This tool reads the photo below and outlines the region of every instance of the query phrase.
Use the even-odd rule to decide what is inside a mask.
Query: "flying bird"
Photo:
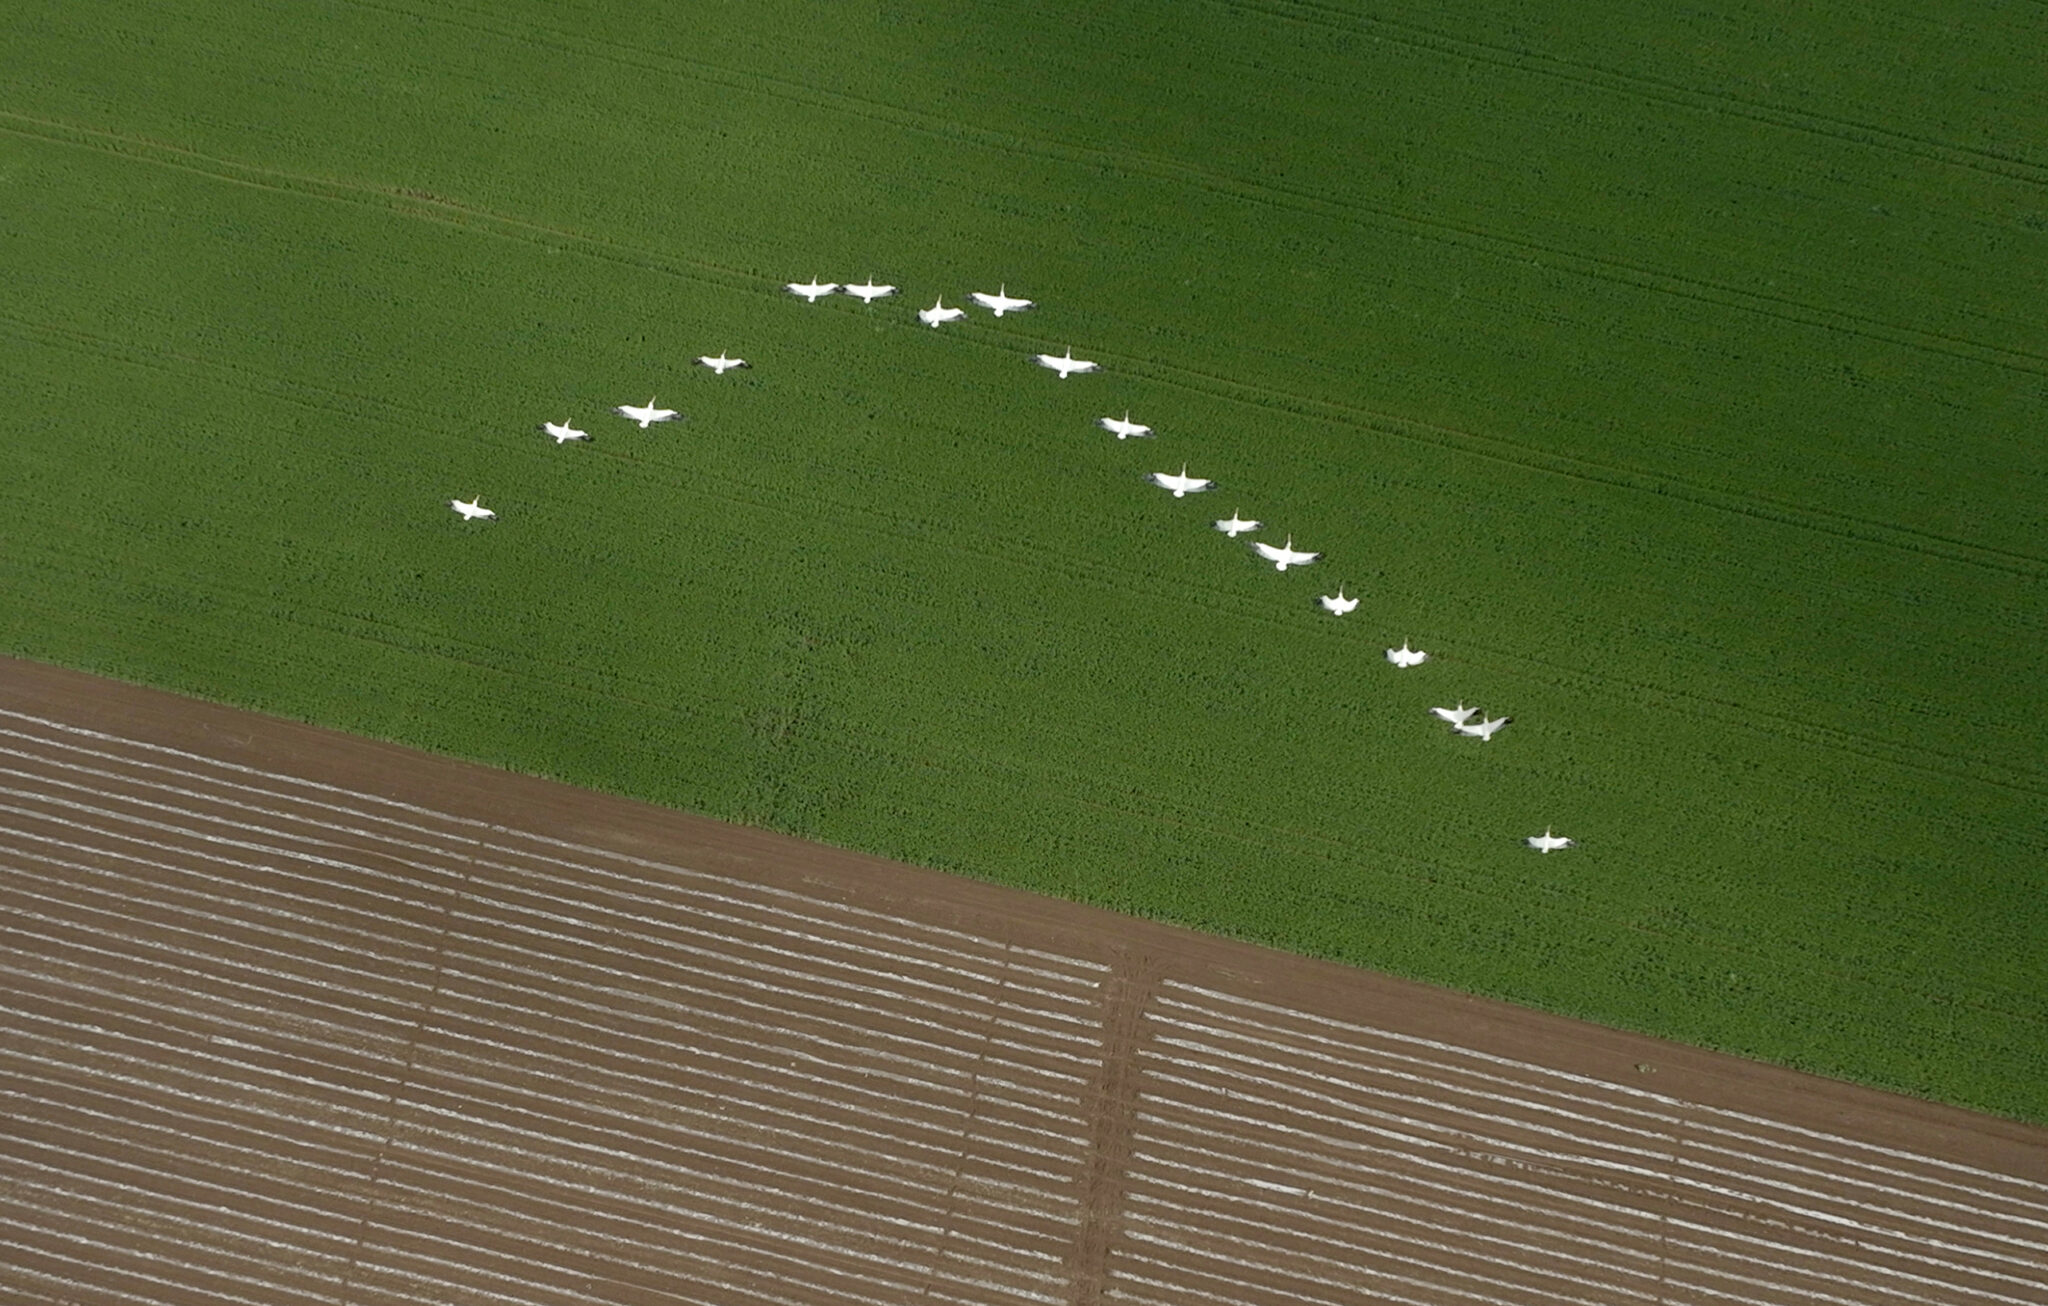
[[[1412,650],[1405,639],[1400,649],[1388,648],[1386,652],[1386,659],[1398,667],[1405,668],[1416,666],[1427,660],[1429,656],[1426,652]]]
[[[1345,598],[1341,585],[1336,596],[1319,596],[1318,602],[1327,611],[1335,615],[1346,615],[1358,606],[1359,598]]]
[[[1462,735],[1488,740],[1500,729],[1510,722],[1510,717],[1486,719],[1476,723],[1458,723],[1453,726],[1454,731]]]
[[[1098,425],[1115,434],[1119,440],[1134,437],[1145,438],[1153,436],[1152,429],[1148,426],[1130,421],[1128,409],[1123,418],[1103,417],[1098,419]]]
[[[876,299],[896,293],[897,287],[890,285],[879,285],[872,282],[872,278],[866,283],[858,285],[849,283],[843,287],[845,292],[860,299],[865,303],[870,303]]]
[[[1290,566],[1306,565],[1320,558],[1320,552],[1306,552],[1293,550],[1290,535],[1285,545],[1277,547],[1263,542],[1252,541],[1252,548],[1262,557],[1274,563],[1277,571],[1284,571]]]
[[[1214,528],[1232,538],[1243,532],[1257,529],[1262,525],[1259,521],[1242,519],[1235,509],[1230,519],[1215,521]]]
[[[1007,312],[1016,311],[1033,307],[1035,302],[1026,299],[1007,296],[1006,284],[999,286],[999,292],[995,294],[984,292],[971,292],[971,299],[991,311],[998,319]]]
[[[809,283],[787,283],[785,287],[789,292],[805,298],[809,302],[815,303],[820,297],[833,293],[839,289],[838,283],[822,283],[815,280]]]
[[[570,441],[590,440],[592,437],[585,431],[576,428],[565,422],[560,424],[544,421],[539,428],[554,439],[558,445]]]
[[[953,321],[966,316],[965,310],[960,308],[947,308],[943,304],[941,295],[932,308],[918,311],[919,320],[935,329],[943,323]]]
[[[466,520],[491,519],[496,517],[495,511],[480,506],[480,495],[469,501],[454,499],[450,500],[450,506]]]
[[[1187,466],[1184,462],[1182,471],[1177,474],[1158,472],[1149,474],[1149,478],[1156,484],[1171,491],[1174,498],[1182,497],[1187,493],[1205,491],[1213,487],[1213,482],[1207,479],[1190,477],[1187,473]]]
[[[717,357],[701,356],[696,360],[699,364],[711,368],[715,374],[722,375],[726,370],[751,366],[745,360],[727,357],[722,353]]]
[[[1036,362],[1043,367],[1053,370],[1064,380],[1069,374],[1090,372],[1098,369],[1098,364],[1089,360],[1078,360],[1072,357],[1070,346],[1064,356],[1053,356],[1049,354],[1039,354],[1035,356]]]
[[[1526,838],[1525,843],[1543,853],[1575,846],[1576,841],[1572,839],[1553,835],[1550,828],[1546,827],[1544,834],[1540,836],[1533,836]]]
[[[1430,712],[1442,720],[1454,726],[1464,725],[1474,715],[1478,713],[1478,709],[1465,707],[1461,700],[1456,708],[1445,708],[1439,707],[1431,708]]]
[[[654,407],[654,400],[652,396],[647,406],[624,405],[616,407],[614,411],[623,416],[638,423],[641,429],[645,430],[653,423],[671,421],[680,415],[676,411]]]

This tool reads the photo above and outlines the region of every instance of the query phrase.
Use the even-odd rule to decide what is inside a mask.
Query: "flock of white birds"
[[[842,291],[868,304],[899,292],[896,286],[874,283],[828,283],[816,281],[786,283],[784,290],[811,303]],[[1435,707],[1428,710],[1460,735],[1488,741],[1511,721],[1510,716],[1491,718],[1461,702],[1454,708]],[[1280,572],[1319,561],[1321,553],[1296,549],[1290,534],[1279,547],[1262,540],[1249,541],[1251,548]],[[1147,479],[1179,498],[1216,488],[1213,480],[1190,475],[1185,461],[1179,472],[1152,472]],[[612,411],[643,429],[682,417],[676,410],[658,407],[653,396],[645,405],[621,404]],[[1009,295],[1005,283],[995,293],[973,291],[968,298],[997,317],[1037,306],[1033,300]],[[1096,361],[1075,358],[1070,347],[1062,355],[1036,354],[1033,361],[1062,378],[1100,370]],[[1128,408],[1122,417],[1100,417],[1096,423],[1120,439],[1155,437],[1152,427],[1132,421]],[[918,320],[934,329],[967,316],[965,308],[945,306],[940,295],[931,308],[918,310]],[[1405,639],[1401,647],[1385,649],[1386,660],[1398,668],[1409,669],[1430,660],[1428,652],[1412,649]],[[592,439],[591,435],[566,421],[541,423],[540,430],[559,444]],[[1234,509],[1230,518],[1214,521],[1214,529],[1231,538],[1264,528],[1262,521],[1245,519]],[[1359,606],[1359,598],[1345,596],[1341,584],[1336,594],[1319,596],[1320,607],[1335,616],[1347,616]],[[450,499],[450,507],[466,520],[491,520],[497,513],[481,505],[479,496],[470,500]],[[1542,835],[1526,837],[1525,845],[1545,853],[1575,846],[1575,840],[1555,835],[1548,827]],[[717,357],[701,356],[694,361],[718,375],[750,365],[721,351]]]

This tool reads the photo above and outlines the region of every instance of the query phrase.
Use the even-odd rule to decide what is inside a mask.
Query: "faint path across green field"
[[[2048,23],[2040,6],[1646,6],[1129,3],[1100,14],[1038,3],[601,5],[490,3],[64,5],[0,9],[0,647],[2038,1121],[2048,1108],[2048,759],[2035,722],[2048,669],[2048,114],[2034,88]],[[1328,557],[1279,576],[1205,525],[1238,507]],[[911,311],[1003,280],[1042,307],[927,331]],[[873,308],[782,295],[783,280],[875,276],[906,288]],[[1462,698],[1516,719],[1489,745],[1439,734],[1424,710]],[[653,393],[691,420],[643,434],[606,411]],[[1140,479],[1186,461],[1220,490],[1175,502]],[[1026,360],[1071,346],[1105,371],[1059,383]],[[1091,421],[1129,408],[1160,440],[1119,444]],[[533,425],[567,416],[600,438],[558,450]],[[479,493],[501,519],[467,529],[443,505]],[[1518,843],[1550,823],[1582,846],[1549,858]],[[716,380],[688,360],[725,349],[757,366]],[[1406,637],[1438,659],[1398,673],[1379,654]],[[1341,583],[1364,604],[1340,622],[1313,603]]]

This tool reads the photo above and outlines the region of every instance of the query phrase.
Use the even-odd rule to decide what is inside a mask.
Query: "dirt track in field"
[[[2048,1303],[2048,1132],[1959,1112],[32,664],[0,663],[0,1298],[27,1302],[498,1302],[1445,1303]]]

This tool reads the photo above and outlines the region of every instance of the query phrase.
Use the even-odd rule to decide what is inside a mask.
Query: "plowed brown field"
[[[2048,1303],[2048,1133],[383,745],[30,664],[0,662],[0,1297],[19,1302],[966,1302],[1299,1303]]]

